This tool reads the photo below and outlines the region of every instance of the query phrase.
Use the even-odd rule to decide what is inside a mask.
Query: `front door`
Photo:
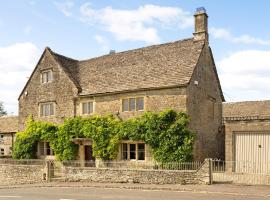
[[[92,145],[86,145],[85,148],[85,161],[94,161],[95,159],[93,156]]]

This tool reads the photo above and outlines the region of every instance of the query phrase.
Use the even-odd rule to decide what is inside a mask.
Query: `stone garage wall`
[[[130,183],[153,184],[211,184],[210,165],[210,160],[206,160],[203,164],[198,170],[194,171],[166,170],[155,170],[133,169],[114,169],[104,168],[70,167],[65,167],[65,180],[68,181],[98,182],[117,183]]]
[[[21,184],[32,183],[42,182],[43,180],[44,165],[24,165],[4,164],[0,164],[0,186],[7,185]]]

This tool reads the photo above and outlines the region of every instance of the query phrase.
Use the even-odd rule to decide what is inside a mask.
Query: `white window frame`
[[[80,104],[80,109],[81,115],[93,115],[95,112],[95,102],[91,100],[89,101],[82,101]],[[92,112],[86,113],[84,113],[83,106],[85,104],[92,104]],[[90,109],[90,107],[87,108]]]
[[[138,96],[136,97],[132,97],[122,98],[121,101],[121,111],[124,112],[132,112],[139,111],[144,111],[145,109],[145,98],[142,96]],[[138,98],[139,99],[143,99],[143,109],[141,109],[139,110],[137,107]],[[134,98],[135,100],[135,108],[134,110],[130,108],[131,102]],[[128,102],[128,110],[124,110],[123,108],[125,107],[123,105],[125,100],[129,101]]]
[[[50,68],[50,70],[45,70],[41,72],[41,83],[44,84],[49,83],[53,81],[53,72]],[[43,76],[46,75],[45,79],[46,79],[44,82]],[[50,77],[50,79],[48,78]],[[50,73],[50,76],[49,75]]]
[[[123,160],[132,161],[145,161],[146,159],[146,144],[143,142],[130,142],[126,141],[121,143],[121,159]],[[144,146],[144,159],[141,159],[139,160],[139,150],[138,148],[139,144],[143,144]],[[130,159],[130,145],[135,145],[135,159]],[[127,152],[126,150],[127,155],[127,159],[124,158],[124,153],[123,148],[124,150],[123,145],[126,144],[127,146]]]
[[[55,116],[56,107],[55,104],[56,106],[55,102],[43,102],[45,103],[40,103],[39,106],[39,113],[40,117],[48,117]],[[50,114],[46,115],[46,110],[44,115],[43,111],[44,113],[43,109],[45,109],[44,106],[49,106],[49,113]],[[53,106],[53,113],[51,113],[51,106]]]

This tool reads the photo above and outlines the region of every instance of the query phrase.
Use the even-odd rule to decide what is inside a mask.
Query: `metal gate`
[[[246,161],[226,161],[214,160],[212,161],[213,183],[233,183],[237,184],[256,185],[270,185],[270,164],[269,162],[265,163],[260,162],[260,163],[256,162]]]

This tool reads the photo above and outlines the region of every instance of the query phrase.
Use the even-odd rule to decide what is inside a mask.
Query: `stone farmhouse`
[[[105,114],[110,113],[124,120],[133,117],[140,115],[145,111],[163,111],[168,108],[186,112],[191,116],[190,128],[198,135],[194,149],[194,160],[202,160],[207,157],[223,158],[224,135],[222,131],[222,103],[224,99],[208,38],[208,18],[205,8],[200,8],[195,14],[195,29],[194,36],[188,39],[116,53],[114,52],[100,57],[78,61],[53,52],[50,48],[46,48],[21,93],[19,97],[19,130],[23,130],[26,119],[31,114],[35,120],[41,120],[59,123],[63,122],[63,118],[78,116],[86,116],[94,114]],[[152,161],[151,151],[147,145],[138,141],[123,141],[119,148],[119,159]],[[92,159],[91,150],[91,140],[84,139],[73,141],[80,145],[80,159]],[[39,157],[53,155],[48,143],[40,142],[38,150]],[[142,156],[138,156],[138,152],[143,152]]]

